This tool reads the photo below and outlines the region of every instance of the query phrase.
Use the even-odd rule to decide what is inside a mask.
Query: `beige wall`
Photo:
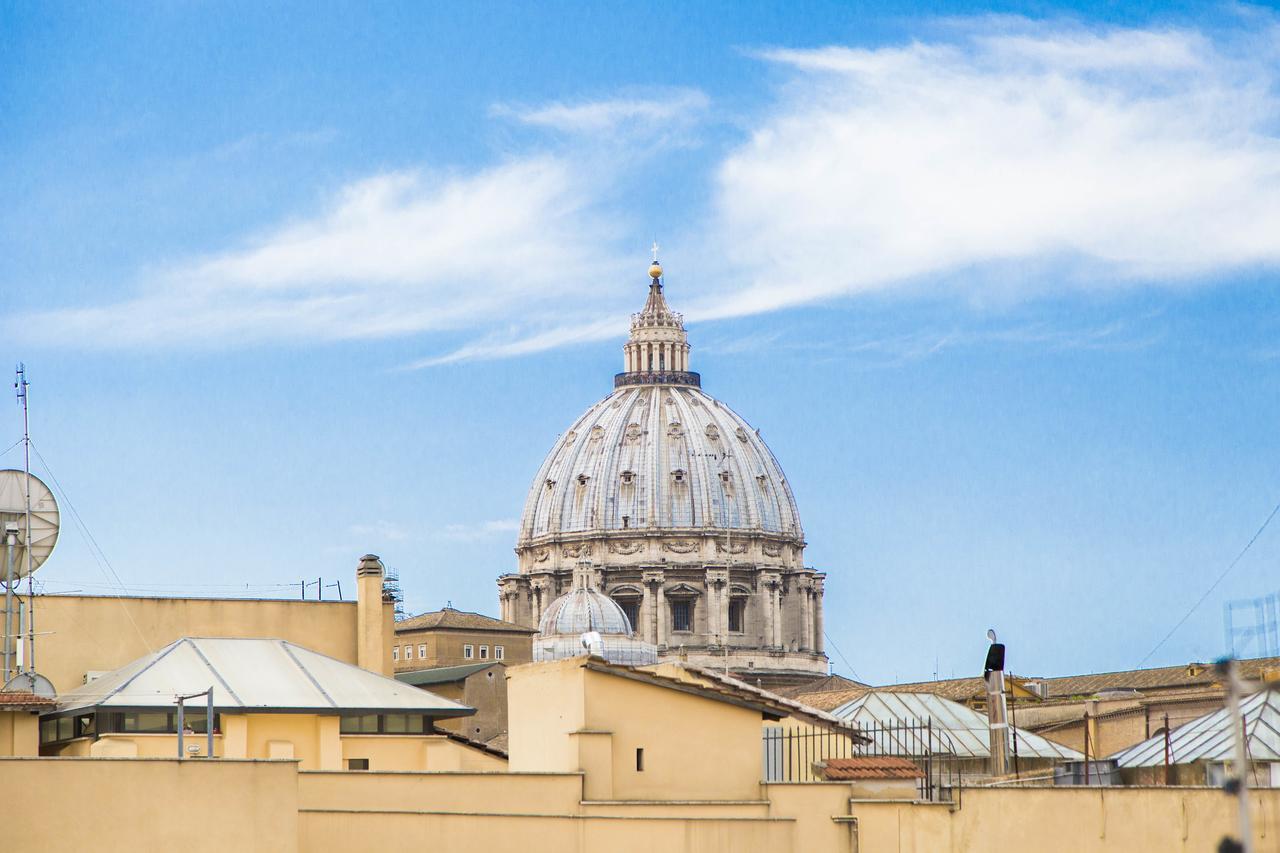
[[[553,663],[535,664],[509,669],[509,748],[512,770],[586,771],[587,781],[586,799],[627,800],[674,799],[740,800],[758,798],[762,773],[760,712],[646,683],[583,668],[584,657]],[[644,770],[636,770],[636,749],[644,749]]]
[[[0,710],[0,757],[11,756],[38,756],[39,738],[38,715],[25,711],[12,711]]]
[[[381,853],[406,846],[480,853],[586,853],[593,851],[712,853],[992,853],[1018,849],[1043,853],[1187,853],[1212,850],[1235,823],[1234,802],[1217,790],[1180,788],[968,789],[956,809],[946,805],[850,801],[851,788],[840,783],[766,785],[755,800],[584,803],[584,778],[579,774],[476,772],[297,772],[297,762],[152,759],[32,759],[0,758],[0,779],[8,789],[24,791],[24,815],[39,834],[26,840],[11,827],[5,839],[7,851],[223,850],[322,853]],[[1279,849],[1275,816],[1280,813],[1280,790],[1252,793],[1259,852]]]
[[[399,650],[394,666],[396,671],[410,671],[428,668],[495,662],[515,665],[530,662],[532,658],[532,636],[526,632],[468,631],[455,629],[396,630],[393,643]],[[503,645],[503,659],[499,662],[494,656],[494,646]],[[474,657],[469,659],[464,656],[464,645],[472,645]],[[481,660],[479,650],[481,645],[489,647],[488,658]],[[426,645],[426,659],[419,656],[420,645]],[[412,648],[412,658],[406,658],[406,648]]]
[[[1139,788],[1032,788],[1024,789],[965,789],[960,808],[954,811],[945,806],[853,802],[851,812],[859,818],[858,835],[861,850],[879,853],[994,853],[1012,850],[1032,850],[1050,853],[1198,853],[1215,850],[1224,833],[1234,831],[1236,802],[1215,789]],[[1275,819],[1280,812],[1280,791],[1253,793],[1255,838],[1258,851],[1280,850],[1280,830]]]
[[[306,714],[222,714],[223,733],[214,735],[214,755],[220,757],[257,759],[296,758],[302,770],[344,770],[348,758],[369,758],[371,769],[414,771],[439,770],[506,770],[505,760],[439,735],[364,735],[340,734],[338,716]],[[177,757],[177,734],[112,734],[101,735],[96,741],[91,738],[75,739],[58,748],[58,757],[79,756],[145,758]],[[186,735],[183,747],[195,745],[202,756],[207,747],[206,735]]]
[[[36,616],[40,637],[36,645],[36,669],[51,679],[60,694],[82,684],[87,671],[111,671],[185,636],[206,637],[271,637],[283,639],[350,663],[357,663],[356,602],[323,602],[315,601],[73,596],[37,596]],[[393,629],[393,605],[383,605],[383,630],[388,657]],[[384,674],[391,674],[389,658],[383,668]]]
[[[0,847],[7,853],[135,853],[142,850],[175,851],[186,853],[291,853],[298,849],[297,772],[293,762],[181,761],[174,759],[131,760],[0,758],[0,779],[13,803],[21,801],[21,819],[8,822]]]

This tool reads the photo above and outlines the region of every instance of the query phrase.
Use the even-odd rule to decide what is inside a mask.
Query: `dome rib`
[[[793,495],[778,463],[760,437],[734,410],[691,386],[624,386],[586,410],[558,440],[540,468],[525,504],[518,547],[550,534],[621,530],[746,530],[798,539],[803,536]],[[624,485],[622,474],[628,470],[634,476]],[[677,482],[676,471],[683,471],[682,482]]]

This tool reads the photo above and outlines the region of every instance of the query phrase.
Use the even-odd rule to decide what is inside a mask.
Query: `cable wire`
[[[1194,604],[1173,627],[1139,663],[1136,668],[1140,668],[1155,655],[1158,650],[1182,627],[1191,616],[1209,597],[1213,592],[1241,560],[1267,528],[1280,510],[1280,503],[1276,504],[1266,519],[1243,548],[1225,569]]]
[[[855,680],[862,681],[857,673],[843,653],[833,640],[829,634],[824,629],[823,635],[831,646],[837,653],[849,670]]]
[[[109,582],[113,579],[119,591],[113,592],[133,627],[146,648],[151,652],[156,651],[139,627],[124,599],[122,592],[127,592],[127,588],[83,520],[47,461],[36,446],[28,440],[30,446],[49,475],[52,482],[62,496],[87,544],[91,543],[90,552],[98,566]]]

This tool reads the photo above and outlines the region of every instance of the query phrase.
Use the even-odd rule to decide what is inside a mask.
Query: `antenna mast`
[[[32,574],[32,552],[30,447],[28,393],[29,383],[26,377],[25,364],[19,362],[15,374],[15,389],[17,401],[23,408],[24,488],[25,529],[24,533],[25,553],[25,572],[27,579],[27,626],[28,632],[27,643],[23,663],[27,671],[34,672],[34,594]],[[19,636],[22,630],[19,624]]]

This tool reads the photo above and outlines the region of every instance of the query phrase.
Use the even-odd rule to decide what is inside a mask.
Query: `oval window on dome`
[[[682,469],[677,469],[672,472],[672,478],[675,483],[682,483],[686,482],[687,476],[687,472]]]
[[[634,472],[627,470],[622,472],[620,476],[621,482],[625,485],[629,485],[633,484],[635,477]]]
[[[590,478],[585,474],[579,474],[576,479],[579,486],[585,486]]]

